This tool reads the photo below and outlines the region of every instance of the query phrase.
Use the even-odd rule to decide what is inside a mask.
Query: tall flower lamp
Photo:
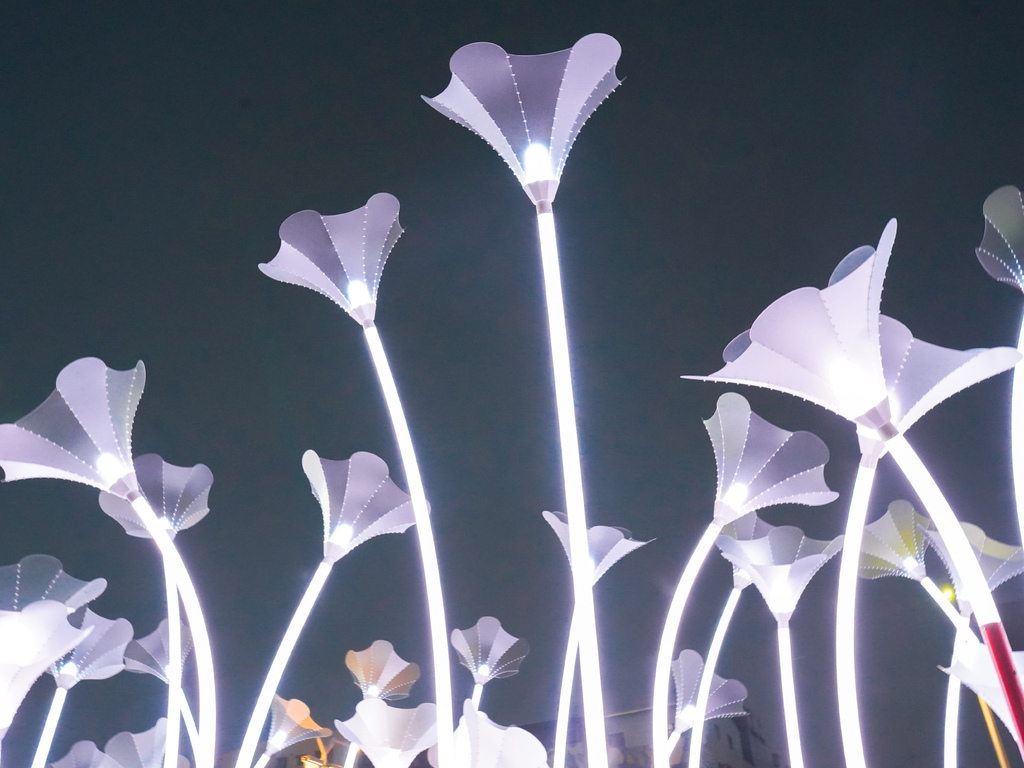
[[[964,523],[963,529],[989,586],[993,590],[1005,581],[1024,572],[1024,551],[1019,547],[1002,543],[988,537],[982,529],[972,524]],[[947,695],[946,720],[946,757],[948,765],[956,765],[957,723],[959,715],[959,688],[957,684],[958,676],[951,675]],[[950,575],[954,585],[954,593],[958,595],[963,587],[963,579],[953,563],[947,545],[937,532],[921,526],[922,531],[938,554]],[[976,640],[968,627],[972,608],[969,602],[959,601],[961,613],[953,624],[958,629],[951,666],[955,666],[957,659],[956,655],[968,640],[963,635],[970,635],[970,640]],[[1017,744],[1021,745],[1021,740],[1017,737]],[[983,696],[983,701],[989,700]]]
[[[389,706],[385,701],[375,698],[365,698],[356,705],[356,714],[347,721],[335,720],[335,726],[338,733],[352,743],[360,745],[375,768],[407,768],[420,753],[437,743],[437,707],[432,703],[424,703],[413,709],[405,709]]]
[[[868,502],[878,459],[888,450],[921,499],[964,576],[966,591],[1008,692],[1018,729],[1024,732],[1024,702],[998,611],[951,507],[903,434],[928,410],[960,390],[1014,366],[1021,356],[1016,350],[1003,348],[956,351],[918,341],[900,322],[880,314],[881,287],[896,234],[896,221],[891,219],[883,231],[876,249],[866,245],[854,250],[838,264],[826,289],[800,288],[778,299],[759,315],[749,330],[734,339],[722,354],[727,365],[711,376],[692,378],[765,387],[805,398],[853,422],[858,428],[862,455],[851,499],[846,531],[847,543],[840,569],[836,626],[837,679],[841,730],[846,763],[851,768],[866,768],[856,693],[854,627],[859,556]]]
[[[345,663],[353,677],[355,683],[361,690],[364,698],[375,698],[387,701],[397,700],[407,697],[412,686],[419,678],[420,672],[418,665],[405,661],[396,653],[392,644],[385,640],[378,640],[362,651],[348,651],[345,658]],[[360,747],[356,742],[350,742],[346,757],[345,768],[353,768]]]
[[[277,280],[310,288],[335,302],[363,327],[364,335],[378,378],[391,420],[412,502],[424,575],[438,717],[439,747],[443,767],[449,768],[453,751],[454,715],[452,709],[451,674],[441,580],[428,505],[410,432],[392,372],[374,320],[378,287],[385,262],[402,231],[398,221],[399,203],[392,195],[380,193],[371,197],[361,209],[338,215],[323,216],[313,211],[304,211],[291,215],[280,227],[281,249],[271,262],[259,265],[262,272]]]
[[[588,530],[588,541],[593,574],[593,580],[595,584],[612,566],[627,554],[651,542],[632,539],[629,530],[608,526],[591,526]],[[579,624],[575,611],[571,620],[561,683],[556,724],[553,766],[561,768],[565,765],[570,708],[579,643]],[[564,513],[545,511],[541,514],[558,537],[566,556],[570,557],[568,518]]]
[[[179,532],[192,527],[209,513],[208,498],[213,479],[212,472],[203,464],[187,467],[176,466],[165,461],[157,454],[145,454],[134,459],[135,475],[139,490],[155,513],[171,539]],[[179,752],[181,712],[187,705],[182,689],[182,669],[179,663],[166,666],[168,689],[167,724],[166,732],[167,768],[173,768]],[[141,538],[151,538],[143,521],[130,503],[117,495],[104,491],[99,494],[99,503],[102,510],[120,524],[129,535]],[[173,578],[173,570],[164,567],[165,587],[168,612],[168,659],[182,660],[181,618],[179,608],[178,587]]]
[[[286,700],[275,695],[271,710],[271,724],[264,753],[256,763],[256,768],[264,768],[272,757],[284,749],[294,744],[316,738],[323,738],[332,734],[330,729],[321,727],[312,720],[309,707],[303,702],[297,699]]]
[[[31,686],[55,660],[59,659],[88,637],[91,630],[76,628],[69,623],[67,610],[63,603],[50,600],[37,600],[16,611],[0,610],[0,747],[16,712]]]
[[[655,768],[669,768],[669,751],[665,722],[658,713],[664,713],[668,705],[670,666],[685,607],[697,576],[724,526],[761,508],[783,503],[819,505],[833,501],[838,496],[825,485],[823,469],[830,456],[822,440],[807,431],[790,432],[774,426],[752,412],[746,399],[736,393],[726,393],[719,398],[715,414],[704,423],[714,448],[718,478],[713,518],[686,563],[669,606],[657,654],[652,709],[652,746]]]
[[[772,530],[761,539],[738,540],[727,536],[720,536],[717,543],[724,557],[747,574],[761,594],[777,622],[780,669],[788,748],[792,768],[802,768],[804,764],[800,741],[795,684],[793,670],[789,623],[800,596],[816,572],[843,547],[842,535],[828,542],[807,538],[800,529],[792,526],[781,526]]]
[[[985,227],[982,241],[976,249],[977,258],[988,274],[998,281],[1006,283],[1024,293],[1024,227],[1024,203],[1019,189],[1013,186],[1004,186],[990,194],[983,204]],[[1014,372],[1011,400],[1011,429],[1012,463],[1018,525],[1021,543],[1024,543],[1024,378]],[[1018,350],[1024,352],[1024,318],[1018,340]]]
[[[474,43],[461,48],[450,57],[451,81],[441,95],[424,99],[435,109],[479,135],[494,148],[511,169],[536,207],[545,287],[562,460],[565,501],[569,521],[574,601],[580,624],[580,660],[587,748],[591,768],[607,768],[603,696],[587,537],[587,527],[568,342],[552,204],[568,153],[584,122],[619,83],[614,70],[622,50],[616,40],[604,34],[590,34],[567,50],[535,56],[511,55],[492,43]]]
[[[124,658],[126,671],[135,673],[152,675],[169,685],[170,674],[174,669],[181,670],[192,650],[191,634],[186,625],[180,628],[179,656],[172,657],[170,651],[170,631],[168,619],[164,619],[159,624],[156,630],[142,638],[130,642],[125,650]],[[196,724],[187,700],[184,696],[180,698],[182,716],[194,751],[198,742],[198,734]]]
[[[730,623],[743,590],[751,584],[750,577],[740,568],[733,566],[733,585],[716,625],[703,669],[690,723],[692,731],[688,762],[689,768],[701,768],[701,759],[704,725],[713,688],[721,678],[714,674]],[[722,535],[738,539],[762,538],[775,527],[758,517],[757,513],[750,513],[723,527]]]
[[[302,456],[302,464],[314,495],[321,507],[323,518],[323,557],[296,609],[272,661],[250,718],[236,762],[236,768],[248,768],[252,765],[254,754],[274,696],[295,645],[334,564],[361,544],[379,535],[404,532],[415,523],[410,496],[404,492],[390,479],[387,464],[372,453],[356,452],[347,461],[324,460],[310,449]]]
[[[50,665],[49,671],[54,676],[57,685],[31,767],[43,768],[50,750],[62,710],[69,690],[82,680],[99,680],[108,679],[124,669],[124,651],[134,634],[132,624],[125,618],[112,620],[101,617],[87,608],[82,608],[83,613],[75,625],[84,630],[90,630],[89,635],[68,654]]]
[[[745,702],[747,695],[747,688],[737,680],[727,680],[713,673],[709,675],[700,654],[690,649],[684,649],[672,664],[672,676],[675,692],[675,722],[669,742],[671,752],[686,731],[691,729],[691,745],[696,741],[699,747],[703,732],[694,728],[699,690],[702,682],[707,676],[710,691],[705,704],[705,713],[702,720],[746,715]]]
[[[159,768],[163,763],[166,750],[166,721],[161,717],[152,728],[140,733],[120,732],[107,741],[102,751],[92,741],[81,741],[74,744],[68,754],[52,764],[53,768]],[[188,759],[178,756],[174,768],[189,768]]]
[[[102,578],[85,581],[73,577],[64,572],[61,562],[56,558],[42,553],[23,557],[17,564],[0,567],[0,610],[16,611],[37,600],[49,600],[64,603],[69,614],[76,611],[102,594],[106,588],[108,582]]]
[[[518,727],[497,725],[483,712],[478,711],[470,699],[465,699],[463,705],[463,713],[456,731],[456,753],[459,765],[465,768],[544,768],[548,765],[547,752],[543,744],[530,732]],[[436,766],[433,747],[428,753],[428,762]]]
[[[529,652],[529,644],[523,639],[515,637],[503,629],[498,619],[485,615],[472,627],[465,630],[455,629],[451,635],[451,643],[458,655],[461,664],[471,672],[474,682],[472,702],[474,708],[478,708],[484,686],[493,679],[510,677],[518,673],[520,664]]]
[[[179,591],[194,639],[199,684],[200,742],[195,753],[197,768],[213,768],[216,751],[216,695],[211,643],[197,592],[167,529],[139,489],[133,466],[131,446],[132,423],[145,384],[145,369],[141,362],[129,371],[114,371],[97,358],[82,358],[70,364],[57,375],[56,389],[40,406],[13,424],[0,424],[0,463],[7,481],[30,478],[50,478],[74,480],[117,495],[130,503],[159,548],[165,567]]]

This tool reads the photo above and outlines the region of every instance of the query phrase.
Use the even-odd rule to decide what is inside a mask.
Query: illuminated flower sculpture
[[[588,539],[594,584],[625,555],[651,542],[634,540],[627,529],[607,526],[593,526],[588,529]],[[553,767],[560,768],[565,765],[571,698],[579,644],[579,624],[574,611],[570,627],[562,676],[556,725]],[[541,514],[558,537],[566,556],[570,557],[568,518],[563,513],[546,511]]]
[[[32,768],[41,768],[45,765],[68,691],[81,680],[100,680],[109,678],[124,669],[124,652],[134,633],[131,623],[123,618],[112,620],[101,617],[87,608],[82,608],[83,614],[75,625],[90,633],[71,652],[51,665],[49,671],[55,678],[57,685],[32,764]]]
[[[463,713],[456,731],[456,754],[459,765],[468,768],[544,768],[548,765],[546,748],[535,736],[522,728],[500,726],[491,721],[486,714],[477,710],[472,701],[467,699],[463,705]]]
[[[213,479],[212,472],[202,463],[189,468],[172,465],[155,454],[145,454],[134,459],[134,471],[139,490],[146,500],[171,538],[181,531],[192,527],[209,513],[208,498]],[[168,755],[178,755],[181,713],[188,709],[187,722],[192,713],[182,691],[181,665],[167,665],[168,700],[166,742]],[[114,494],[102,491],[98,499],[101,509],[120,524],[130,536],[143,538],[152,538],[138,513],[128,501]],[[181,621],[178,600],[178,591],[170,570],[165,567],[165,584],[168,612],[168,658],[182,659]]]
[[[681,651],[672,665],[672,676],[675,693],[675,721],[670,741],[670,752],[683,734],[694,727],[698,696],[701,683],[708,677],[710,692],[705,703],[702,720],[727,717],[746,716],[745,703],[747,689],[741,682],[731,679],[727,680],[713,673],[708,675],[702,658],[695,650],[688,649]],[[700,743],[702,736],[700,731],[694,729],[690,740]]]
[[[461,48],[450,58],[451,82],[439,96],[424,99],[437,110],[482,137],[505,160],[536,207],[543,268],[561,448],[566,511],[568,515],[575,615],[580,623],[580,662],[588,759],[592,768],[607,768],[603,697],[587,538],[587,526],[566,324],[552,205],[566,157],[582,125],[619,83],[614,70],[621,52],[618,42],[606,35],[592,33],[567,50],[535,56],[511,55],[492,43],[474,43]]]
[[[436,712],[438,707],[431,703],[424,703],[413,709],[392,708],[382,700],[375,698],[365,698],[356,705],[356,715],[346,721],[335,720],[336,731],[342,736],[360,747],[376,768],[407,768],[417,755],[437,742]]]
[[[129,371],[114,371],[97,358],[84,358],[67,365],[57,377],[56,389],[40,406],[13,424],[0,424],[0,462],[7,481],[30,478],[73,479],[117,496],[129,502],[161,552],[168,579],[180,593],[195,641],[199,686],[201,739],[195,753],[198,768],[212,768],[215,759],[216,717],[216,696],[211,644],[196,590],[164,524],[160,520],[145,495],[141,494],[133,465],[131,446],[132,425],[145,383],[145,369],[141,362]]]
[[[815,573],[842,548],[843,536],[829,541],[821,541],[807,538],[800,529],[792,526],[781,526],[771,530],[764,538],[739,540],[723,535],[716,542],[725,558],[748,575],[760,592],[777,622],[777,629],[782,688],[789,755],[793,768],[802,768],[804,763],[800,741],[789,627],[789,622],[800,596]]]
[[[365,698],[379,698],[386,701],[396,700],[408,697],[412,685],[419,679],[420,671],[417,664],[404,661],[395,651],[392,644],[385,640],[376,640],[369,648],[358,652],[350,650],[345,656],[345,663]]]
[[[378,331],[374,323],[377,291],[384,264],[402,231],[398,221],[399,203],[392,195],[380,193],[371,197],[362,208],[343,214],[323,216],[313,211],[302,211],[289,217],[280,227],[281,247],[273,261],[259,266],[262,272],[279,281],[307,287],[331,299],[360,323],[373,361],[395,434],[414,511],[426,592],[436,700],[438,704],[439,746],[442,766],[449,768],[453,752],[454,719],[452,710],[451,675],[446,623],[438,562],[427,500],[404,410]],[[249,768],[242,758],[251,759],[259,735],[247,732],[236,768]]]
[[[302,463],[314,496],[320,504],[323,517],[323,557],[295,611],[271,664],[253,710],[236,764],[240,768],[249,768],[272,701],[294,647],[334,564],[361,544],[378,535],[403,532],[414,524],[414,515],[409,496],[390,479],[387,464],[372,453],[356,452],[347,461],[323,460],[312,450],[304,452]]]
[[[499,619],[485,615],[474,626],[465,630],[455,629],[451,635],[451,642],[459,657],[460,663],[472,673],[474,681],[472,700],[474,708],[478,707],[484,685],[494,679],[510,677],[518,673],[520,664],[529,652],[529,644],[524,640],[513,636],[502,628]]]
[[[54,768],[158,768],[165,764],[164,757],[166,750],[166,721],[161,717],[153,728],[138,734],[127,732],[118,733],[106,743],[102,752],[92,741],[80,741],[75,744],[66,756],[52,764]],[[174,768],[189,768],[188,760],[178,755],[172,763]]]
[[[331,734],[330,729],[321,727],[312,720],[309,707],[303,702],[297,699],[286,700],[275,695],[271,710],[271,723],[264,753],[256,764],[256,768],[264,768],[273,755],[294,744],[316,738],[322,738]]]
[[[718,478],[713,517],[685,566],[670,604],[659,646],[655,674],[652,713],[664,712],[668,704],[670,667],[676,639],[687,601],[697,576],[723,527],[761,508],[782,503],[817,505],[828,503],[838,497],[824,483],[823,468],[829,457],[828,449],[820,439],[807,431],[789,432],[773,425],[753,413],[746,399],[736,393],[726,393],[719,398],[715,414],[704,423],[714,448]],[[652,718],[652,739],[654,763],[658,768],[668,768],[670,747],[661,717],[656,714]]]
[[[861,440],[862,456],[851,500],[846,532],[847,548],[841,563],[837,610],[837,671],[841,729],[846,761],[851,768],[864,768],[865,764],[856,695],[854,625],[858,565],[868,501],[878,459],[888,450],[920,497],[964,576],[968,594],[1006,687],[1019,730],[1024,731],[1024,704],[1003,628],[993,600],[952,509],[902,433],[931,408],[962,389],[1014,366],[1021,357],[1015,350],[1003,348],[956,351],[920,342],[900,322],[880,314],[881,287],[897,230],[894,219],[884,229],[876,249],[865,245],[851,252],[837,266],[826,289],[800,288],[778,299],[758,316],[749,330],[732,341],[723,354],[727,365],[711,376],[694,378],[764,387],[801,396],[855,423]]]
[[[102,578],[85,581],[69,576],[63,569],[60,560],[49,555],[37,554],[24,557],[16,564],[0,567],[0,610],[16,611],[38,600],[50,600],[64,603],[70,614],[95,599],[106,590],[107,582]]]
[[[976,250],[977,258],[988,274],[998,281],[1005,283],[1024,293],[1024,265],[1020,262],[1024,255],[1024,206],[1020,190],[1013,186],[1005,186],[993,192],[985,201],[983,208],[985,227],[982,241]],[[1018,526],[1022,543],[1024,543],[1024,377],[1017,376],[1015,371],[1011,399],[1011,427],[1012,461]],[[1023,318],[1018,343],[1018,350],[1024,352],[1024,320]]]

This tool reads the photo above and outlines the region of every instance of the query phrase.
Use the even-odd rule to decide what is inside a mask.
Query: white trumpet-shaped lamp
[[[456,754],[459,765],[468,768],[544,768],[548,765],[547,752],[543,744],[530,732],[518,727],[497,725],[484,713],[478,710],[468,698],[463,705],[463,713],[456,731]]]
[[[529,652],[529,644],[523,639],[515,637],[503,629],[499,620],[485,615],[474,626],[464,630],[454,629],[451,635],[451,643],[459,657],[460,663],[472,673],[474,682],[471,705],[478,709],[484,685],[494,679],[510,677],[518,673],[520,664]]]
[[[396,653],[392,644],[385,640],[377,640],[368,648],[362,651],[348,651],[345,658],[345,664],[352,675],[355,683],[363,693],[364,698],[377,698],[387,701],[397,700],[407,697],[412,686],[420,677],[419,665],[405,661]]]
[[[365,698],[356,705],[356,714],[347,721],[334,721],[337,732],[351,743],[360,747],[376,768],[407,768],[420,753],[437,743],[436,706],[431,703],[424,703],[413,709],[405,709],[389,706],[385,701],[375,698]]]
[[[737,680],[727,680],[713,673],[709,674],[699,653],[690,649],[682,650],[672,665],[672,678],[675,691],[675,721],[668,748],[672,752],[685,731],[691,730],[691,748],[695,741],[699,750],[703,732],[694,728],[701,685],[707,678],[709,691],[701,723],[706,719],[746,716],[745,702],[747,695],[747,688]]]
[[[102,751],[92,741],[81,741],[74,744],[68,754],[52,764],[53,768],[158,768],[163,764],[166,750],[166,721],[162,718],[156,722],[155,727],[140,733],[121,732],[107,741]],[[174,762],[174,768],[189,768],[189,761],[185,758],[178,755]]]
[[[85,581],[72,577],[63,571],[62,563],[56,558],[42,553],[23,557],[17,564],[0,567],[0,610],[16,611],[38,600],[50,600],[64,603],[69,614],[77,610],[98,597],[106,589],[107,581],[102,578]]]
[[[264,752],[256,764],[257,768],[264,768],[272,757],[293,744],[316,738],[323,738],[331,734],[330,729],[321,727],[312,720],[309,707],[303,702],[297,699],[286,700],[275,695],[271,708],[271,723]]]

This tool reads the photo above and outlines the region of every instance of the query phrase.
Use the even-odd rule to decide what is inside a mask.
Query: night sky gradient
[[[679,379],[719,369],[722,349],[772,300],[803,285],[824,286],[835,264],[857,245],[874,244],[890,216],[900,220],[882,307],[926,341],[958,348],[1016,344],[1022,297],[989,279],[973,256],[983,232],[982,202],[999,185],[1024,185],[1024,6],[1017,2],[849,3],[568,3],[23,3],[0,14],[0,421],[15,421],[44,400],[64,364],[94,355],[121,370],[143,359],[149,376],[133,435],[136,455],[155,451],[174,464],[207,463],[215,474],[209,517],[177,539],[204,601],[219,664],[221,751],[236,750],[253,700],[283,628],[322,554],[320,512],[299,464],[304,449],[337,460],[363,449],[382,455],[404,487],[391,430],[359,326],[321,295],[266,279],[256,268],[276,255],[280,222],[300,209],[347,212],[382,190],[399,197],[405,230],[384,270],[376,316],[408,414],[432,508],[451,628],[466,628],[488,613],[533,647],[518,676],[489,684],[482,705],[498,723],[553,720],[571,597],[566,557],[539,512],[563,506],[534,209],[493,149],[422,102],[449,83],[448,58],[460,45],[486,39],[523,55],[567,48],[586,33],[604,31],[621,41],[620,86],[584,127],[569,157],[556,203],[590,523],[624,526],[653,543],[623,560],[598,584],[597,605],[608,711],[649,707],[655,649],[672,588],[713,507],[716,466],[703,426],[724,387]],[[322,725],[350,717],[359,694],[343,664],[344,653],[384,637],[425,671],[407,704],[433,698],[416,537],[411,533],[372,540],[336,565],[279,691],[307,702]],[[861,583],[859,654],[865,740],[872,768],[940,765],[943,704],[952,631],[921,589],[905,579]],[[57,556],[73,576],[111,581],[93,610],[152,632],[164,611],[161,573],[152,543],[126,537],[85,486],[42,480],[0,485],[0,565],[40,551]],[[1003,374],[937,407],[908,433],[960,515],[999,539],[1017,543],[1009,472],[1008,375]],[[841,764],[832,651],[837,558],[813,580],[791,622],[807,764]],[[745,388],[755,411],[783,428],[816,431],[833,453],[825,475],[842,499],[826,507],[768,509],[769,522],[798,524],[819,539],[841,534],[858,455],[853,427],[798,399]],[[149,728],[165,709],[162,683],[124,674],[73,688],[50,757],[61,758],[75,741]],[[747,683],[753,708],[783,742],[773,619],[753,589],[741,601],[718,671]],[[731,584],[730,567],[717,555],[701,579],[679,646],[705,650]],[[47,676],[33,689],[4,743],[5,766],[27,766],[54,686]],[[964,697],[963,765],[996,766],[977,707]],[[888,458],[882,463],[868,519],[908,492]],[[1009,624],[1024,625],[1024,588],[1011,582],[997,593]],[[455,666],[456,694],[470,695],[471,675]]]

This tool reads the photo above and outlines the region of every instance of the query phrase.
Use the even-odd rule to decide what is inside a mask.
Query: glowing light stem
[[[567,742],[572,692],[578,652],[578,620],[574,610],[571,620],[562,675],[556,726],[552,768],[564,768],[567,754]]]
[[[178,768],[180,731],[180,703],[183,699],[182,684],[182,649],[180,608],[177,588],[170,568],[164,567],[168,622],[168,641],[169,661],[165,671],[168,682],[168,696],[164,768]]]
[[[978,701],[990,735],[1000,768],[1010,768],[1009,763],[990,708],[981,696],[978,696]]]
[[[255,764],[254,768],[265,768],[265,767],[271,758],[271,755],[267,753],[264,753]]]
[[[359,746],[353,743],[351,743],[347,752],[345,761],[344,768],[354,768],[356,759],[360,751]]]
[[[181,712],[192,749],[194,755],[198,747],[199,738],[196,723],[193,714],[186,698],[182,695],[181,702]]]
[[[668,741],[668,751],[671,756],[671,754],[682,737],[684,731],[680,730],[674,730],[670,735]],[[691,733],[691,741],[694,737],[692,731]]]
[[[665,715],[669,705],[669,692],[672,656],[685,607],[697,576],[723,527],[714,520],[705,531],[686,564],[669,607],[660,642],[656,662],[652,711],[652,738],[653,764],[655,768],[669,768],[670,747],[665,730]]]
[[[1013,375],[1011,395],[1011,449],[1016,511],[1021,540],[1024,545],[1024,375],[1019,375],[1015,367]],[[1021,330],[1019,335],[1018,350],[1024,352],[1024,318],[1022,318]]]
[[[795,685],[790,634],[788,620],[779,622],[777,631],[780,666],[780,680],[782,691],[788,750],[791,768],[803,768],[804,764],[800,739]]]
[[[43,768],[46,762],[67,695],[67,689],[58,686],[55,691],[32,763],[30,768]]]
[[[733,587],[722,612],[710,645],[698,689],[692,726],[689,756],[689,768],[700,768],[700,759],[703,740],[703,731],[714,674],[727,631],[743,589]],[[670,754],[673,747],[669,747]]]
[[[192,635],[196,663],[199,692],[199,743],[194,751],[196,768],[213,768],[216,758],[216,688],[211,641],[197,593],[182,559],[169,535],[144,497],[139,494],[130,500],[133,507],[161,552],[164,562],[164,567],[170,571],[170,577],[179,592]]]
[[[364,327],[364,335],[373,360],[392,423],[413,507],[426,592],[437,710],[438,762],[440,768],[452,768],[455,759],[453,703],[448,638],[440,574],[427,501],[410,433],[395,381],[376,327],[372,324]]]
[[[950,673],[947,683],[947,694],[944,721],[944,768],[957,768],[958,762],[958,728],[961,684],[958,678]],[[957,624],[957,635],[954,641],[954,649],[950,664],[951,667],[956,659],[956,650],[959,646],[960,632],[968,631],[966,623]]]
[[[553,212],[549,203],[540,203],[537,215],[545,290],[562,460],[563,478],[569,536],[569,548],[574,597],[574,614],[579,620],[579,651],[588,765],[592,768],[608,768],[604,707],[596,621],[593,598],[593,570],[590,557],[580,456],[576,424],[570,360]]]
[[[925,576],[920,582],[922,586],[928,594],[943,612],[947,618],[958,631],[969,624],[969,620],[958,613],[953,607],[951,603],[942,593],[942,592],[930,577]]]
[[[295,645],[330,572],[332,564],[325,560],[319,564],[304,593],[286,630],[268,671],[251,716],[235,764],[236,768],[251,768],[259,740],[277,689]]]
[[[859,563],[869,499],[873,485],[878,456],[876,451],[866,450],[861,458],[851,498],[840,566],[836,614],[836,649],[837,697],[845,762],[848,768],[866,768],[856,683],[855,624]]]
[[[1008,640],[986,580],[962,527],[934,480],[911,446],[901,434],[888,441],[889,451],[927,510],[948,550],[953,566],[959,575],[969,604],[980,627],[1012,715],[1018,738],[1024,744],[1024,697],[1011,655]]]
[[[473,707],[478,709],[483,689],[483,685],[478,683],[474,685],[471,699]]]

